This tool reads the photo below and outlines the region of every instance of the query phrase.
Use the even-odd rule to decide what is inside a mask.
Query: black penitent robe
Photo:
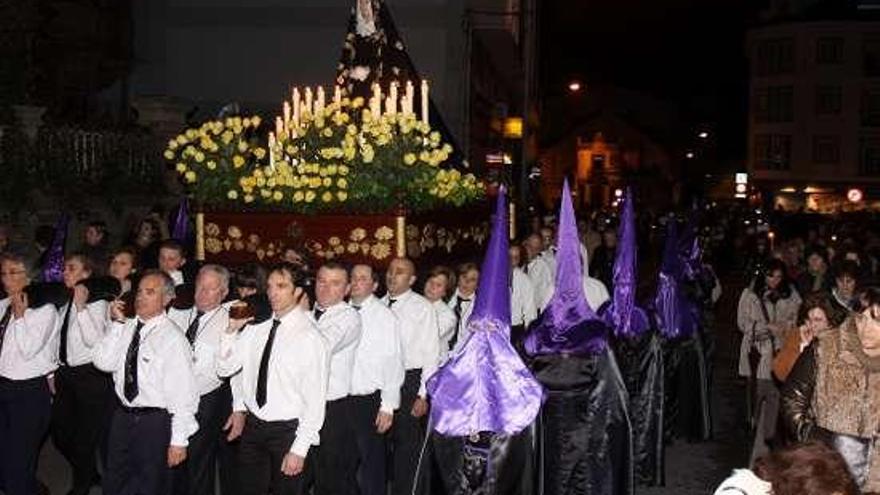
[[[632,431],[627,408],[627,394],[612,352],[607,349],[593,356],[559,355],[539,356],[531,359],[530,366],[537,379],[543,384],[547,392],[547,398],[541,413],[538,430],[539,450],[538,463],[539,495],[625,495],[633,493]]]
[[[503,435],[485,432],[471,437],[448,437],[432,431],[428,438],[416,475],[417,488],[415,493],[422,495],[531,495],[535,493],[534,465],[535,461],[535,427],[530,427],[515,435]]]
[[[712,426],[709,396],[708,367],[700,331],[690,336],[664,342],[664,360],[666,391],[666,425],[667,435],[686,439],[690,441],[705,441],[712,437]]]
[[[633,460],[636,479],[638,483],[651,486],[665,484],[664,425],[664,412],[665,392],[663,354],[659,339],[653,332],[649,331],[638,337],[615,339],[613,346],[615,355],[629,398],[628,409],[632,426],[633,446]]]

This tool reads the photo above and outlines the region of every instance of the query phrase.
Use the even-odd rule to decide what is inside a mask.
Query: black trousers
[[[426,428],[426,417],[416,418],[412,416],[411,409],[419,391],[421,376],[421,369],[406,370],[404,382],[401,389],[401,397],[400,408],[395,412],[393,425],[391,430],[390,443],[392,463],[392,495],[412,495],[413,483]]]
[[[356,476],[358,491],[359,495],[386,495],[386,434],[377,433],[375,422],[381,403],[380,393],[376,392],[370,395],[360,396],[351,396],[351,423],[357,448],[357,467]]]
[[[93,482],[97,477],[97,455],[99,451],[104,466],[106,466],[106,433],[114,408],[114,399],[111,376],[98,370],[91,364],[74,367],[60,367],[55,374],[55,383],[56,393],[52,409],[51,433],[54,444],[70,464],[73,472],[73,484],[71,494],[76,495],[84,495],[88,493]]]
[[[350,396],[326,402],[325,417],[324,422],[320,433],[321,443],[317,453],[317,459],[315,475],[315,495],[348,495],[357,493],[356,483],[357,455],[354,439],[355,433],[352,422],[352,412],[353,402]]]
[[[284,475],[281,471],[282,463],[296,437],[298,420],[266,422],[249,413],[245,426],[239,448],[239,471],[242,495],[300,495],[304,493],[303,474],[292,477]]]
[[[132,409],[120,407],[113,413],[108,440],[108,465],[103,477],[103,495],[168,495],[171,487],[171,471],[167,466],[167,453],[171,437],[171,416],[166,410],[154,408]]]
[[[173,469],[174,495],[214,495],[215,487],[217,452],[220,446],[222,429],[231,408],[231,391],[227,383],[219,387],[211,392],[200,397],[196,418],[199,425],[197,432],[190,437],[186,461],[182,464]]]
[[[39,377],[27,380],[10,380],[0,377],[0,453],[0,490],[7,495],[35,495],[37,491],[36,471],[39,451],[49,426],[51,411],[51,398],[46,377]]]

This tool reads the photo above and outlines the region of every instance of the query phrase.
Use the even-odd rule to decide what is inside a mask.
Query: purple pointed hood
[[[699,242],[698,229],[699,231],[699,210],[695,207],[689,214],[688,221],[682,234],[678,240],[679,256],[681,264],[682,275],[688,280],[694,280],[699,276],[702,269],[702,251]]]
[[[661,334],[667,338],[689,337],[696,329],[698,323],[696,317],[695,308],[685,295],[681,287],[683,275],[683,264],[679,255],[678,246],[677,223],[675,217],[670,217],[668,223],[662,263],[659,275],[657,290],[654,301],[654,308],[657,326]]]
[[[48,249],[47,255],[41,268],[40,277],[40,281],[45,282],[61,282],[63,279],[63,274],[65,258],[65,247],[69,222],[69,216],[65,213],[57,220],[54,230],[54,234],[52,242]]]
[[[427,389],[432,400],[431,425],[436,432],[448,436],[467,436],[481,432],[491,432],[510,435],[521,431],[533,423],[540,409],[544,396],[542,387],[522,361],[510,342],[511,308],[510,303],[507,210],[503,187],[498,197],[492,234],[482,267],[474,308],[468,323],[470,335],[464,345],[427,381]]]
[[[579,243],[576,224],[569,186],[567,179],[564,183],[559,221],[556,280],[554,294],[539,318],[531,327],[524,340],[525,351],[529,356],[552,354],[595,354],[605,348],[607,332],[607,326],[589,305],[585,297],[583,287],[584,269],[579,251]]]
[[[631,189],[627,188],[623,202],[620,220],[620,236],[613,271],[613,292],[611,304],[606,306],[603,315],[617,337],[631,337],[639,335],[650,328],[646,313],[636,305],[637,277],[637,243],[633,195]]]
[[[180,200],[174,225],[172,231],[171,237],[184,245],[189,239],[190,222],[187,199],[185,197]]]

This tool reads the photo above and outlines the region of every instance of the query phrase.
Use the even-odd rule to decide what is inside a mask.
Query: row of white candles
[[[274,168],[274,150],[276,142],[276,136],[295,138],[303,113],[307,112],[314,116],[323,112],[326,107],[326,95],[323,87],[318,87],[314,92],[310,86],[301,91],[299,87],[293,87],[291,101],[285,101],[283,105],[283,116],[276,117],[274,133],[270,132],[269,137],[269,149],[270,167]],[[414,96],[415,88],[411,81],[406,82],[403,94],[399,95],[399,84],[396,80],[390,84],[389,93],[383,96],[382,87],[377,83],[372,84],[372,95],[367,102],[367,106],[373,118],[378,119],[382,114],[383,101],[386,115],[396,115],[398,111],[398,104],[403,115],[414,114]],[[429,86],[427,80],[422,80],[420,89],[421,117],[422,122],[429,124]],[[334,87],[333,101],[338,107],[342,99],[342,89],[338,85]]]

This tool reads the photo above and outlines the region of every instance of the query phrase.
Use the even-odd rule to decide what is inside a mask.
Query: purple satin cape
[[[510,341],[510,307],[507,209],[503,187],[498,197],[492,234],[482,267],[474,308],[468,323],[471,334],[463,345],[427,382],[426,386],[432,402],[430,417],[433,430],[445,436],[467,436],[482,432],[490,432],[509,435],[519,433],[534,422],[544,399],[543,388],[522,361]]]
[[[65,248],[67,233],[70,217],[65,213],[56,222],[53,239],[52,243],[48,249],[48,254],[41,269],[40,280],[44,282],[62,282],[63,276],[65,257]]]

